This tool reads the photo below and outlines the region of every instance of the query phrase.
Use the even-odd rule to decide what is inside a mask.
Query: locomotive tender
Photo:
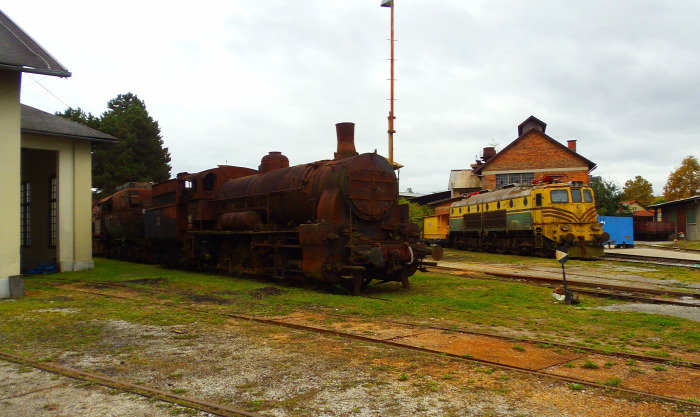
[[[151,202],[143,205],[144,239],[146,243],[143,258],[169,265],[183,265],[202,268],[218,268],[232,274],[246,274],[275,279],[281,283],[299,280],[308,288],[323,284],[347,285],[356,294],[372,280],[401,282],[404,288],[410,288],[408,277],[434,263],[424,260],[431,252],[420,240],[418,227],[408,221],[408,205],[398,205],[398,182],[392,166],[385,158],[375,153],[358,154],[354,147],[354,123],[338,123],[336,127],[338,142],[334,158],[290,167],[288,159],[276,151],[264,157],[258,170],[229,166],[224,166],[193,174],[181,173],[174,179],[153,185]],[[130,244],[125,236],[96,236],[94,248]]]
[[[563,245],[567,248],[570,257],[587,259],[603,256],[603,242],[610,239],[597,221],[593,190],[580,182],[558,183],[551,177],[544,177],[533,184],[510,184],[498,190],[486,190],[468,195],[450,206],[449,215],[442,218],[450,221],[446,237],[449,246],[461,249],[543,256],[552,256],[556,248]],[[424,219],[425,223],[441,221],[439,215]]]

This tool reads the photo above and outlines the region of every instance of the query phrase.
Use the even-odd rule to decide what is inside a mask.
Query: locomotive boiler
[[[152,184],[143,182],[130,182],[118,187],[115,193],[99,201],[93,208],[93,253],[97,256],[106,256],[131,260],[141,260],[145,252],[144,227],[144,216],[145,210],[151,203]]]
[[[245,274],[274,279],[282,283],[300,281],[305,287],[333,284],[346,285],[355,293],[373,280],[401,282],[404,288],[410,288],[408,278],[418,270],[435,263],[424,260],[432,251],[420,242],[418,226],[408,222],[408,205],[398,205],[398,182],[392,166],[385,158],[375,153],[358,154],[354,147],[354,123],[338,123],[336,129],[338,143],[334,158],[290,167],[288,159],[278,152],[272,152],[263,158],[258,171],[245,168],[223,166],[196,174],[179,174],[177,178],[154,186],[152,207],[146,211],[145,235],[154,245],[158,258],[165,263],[185,263],[202,267],[215,267],[233,274]]]

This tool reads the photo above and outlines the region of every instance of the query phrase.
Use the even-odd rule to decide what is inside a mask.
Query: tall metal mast
[[[391,18],[390,41],[390,109],[388,119],[388,147],[389,161],[393,168],[394,165],[393,147],[394,121],[395,117],[394,108],[394,51],[394,46],[395,42],[394,37],[394,0],[382,0],[381,7],[390,7]]]

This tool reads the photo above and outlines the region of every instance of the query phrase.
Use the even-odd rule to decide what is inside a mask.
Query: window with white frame
[[[499,189],[506,185],[511,184],[519,183],[523,184],[527,184],[531,183],[534,179],[534,173],[511,173],[507,174],[496,174],[496,188]]]

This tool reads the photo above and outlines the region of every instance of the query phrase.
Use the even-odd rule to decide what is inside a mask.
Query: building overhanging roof
[[[8,71],[13,71],[49,75],[63,77],[70,77],[71,73],[50,54],[0,10],[0,69]]]
[[[45,136],[63,137],[81,140],[87,140],[95,142],[108,142],[117,143],[118,139],[110,135],[69,120],[37,109],[23,104],[21,106],[21,125],[20,129],[22,134],[35,134]]]
[[[656,209],[666,207],[674,206],[686,203],[693,203],[700,204],[700,195],[697,195],[690,197],[673,201],[662,203],[651,205],[646,208],[650,209]]]

